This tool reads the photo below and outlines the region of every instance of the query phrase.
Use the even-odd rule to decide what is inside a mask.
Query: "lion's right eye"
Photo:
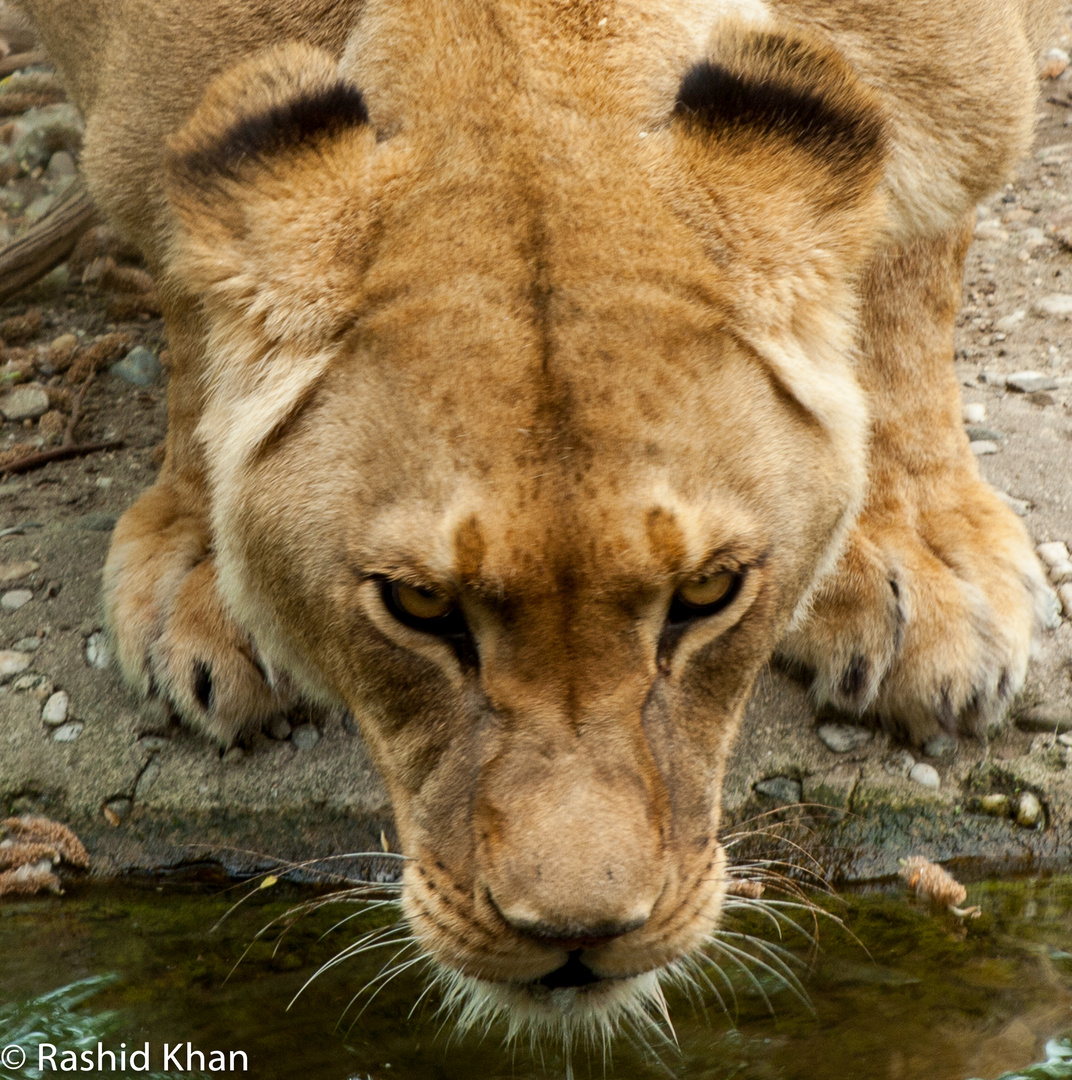
[[[711,616],[724,610],[736,599],[744,578],[743,571],[724,570],[711,574],[702,575],[685,583],[679,588],[672,601],[667,619],[668,624],[672,626],[685,624],[695,619]]]
[[[452,598],[438,590],[419,587],[395,581],[384,580],[381,584],[381,598],[387,610],[400,622],[414,629],[440,636],[453,636],[466,634],[466,627],[461,612]]]

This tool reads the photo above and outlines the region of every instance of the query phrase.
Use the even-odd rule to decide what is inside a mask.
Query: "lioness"
[[[164,698],[185,721],[226,745],[301,698],[352,709],[389,788],[405,853],[404,908],[419,942],[473,1001],[542,1023],[612,1022],[657,997],[659,976],[703,945],[719,917],[727,863],[717,838],[723,766],[756,674],[775,652],[813,672],[815,700],[876,717],[911,738],[984,731],[1019,688],[1048,592],[1023,527],[981,479],[961,427],[950,343],[975,201],[1003,180],[1030,140],[1036,56],[1050,0],[232,0],[24,0],[88,121],[83,167],[98,205],[142,248],[159,282],[173,360],[167,458],[158,482],[119,521],[105,570],[105,595],[123,670],[144,696]]]

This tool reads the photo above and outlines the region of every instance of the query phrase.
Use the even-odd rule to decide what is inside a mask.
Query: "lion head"
[[[309,46],[281,45],[220,78],[170,148],[168,192],[175,222],[168,286],[201,298],[208,323],[206,405],[200,433],[210,456],[216,550],[227,600],[269,660],[317,699],[351,708],[388,786],[406,856],[403,906],[418,940],[475,1008],[506,1008],[538,1025],[609,1022],[657,997],[659,977],[701,946],[717,922],[727,874],[718,832],[722,772],[755,676],[837,552],[864,493],[866,411],[853,375],[854,283],[884,228],[883,127],[876,103],[827,47],[774,27],[724,23],[708,45],[686,21],[652,26],[642,7],[616,6],[576,27],[561,12],[603,5],[434,5],[417,19],[404,6],[369,3],[341,66]]]

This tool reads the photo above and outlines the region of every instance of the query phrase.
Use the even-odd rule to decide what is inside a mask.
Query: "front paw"
[[[877,717],[885,727],[917,744],[940,732],[981,736],[1001,723],[1011,700],[1022,686],[1033,640],[1048,619],[1052,596],[1021,523],[980,480],[962,478],[937,505],[898,505],[896,512],[868,512],[860,519],[837,568],[816,594],[809,615],[780,643],[779,654],[813,673],[811,691],[816,704]]]

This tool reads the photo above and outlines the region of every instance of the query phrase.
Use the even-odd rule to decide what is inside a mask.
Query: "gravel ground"
[[[89,236],[64,267],[0,310],[0,412],[0,469],[26,454],[61,446],[76,410],[75,442],[123,446],[0,479],[0,812],[38,812],[71,823],[87,842],[98,874],[210,861],[234,873],[283,859],[376,849],[393,841],[386,797],[351,723],[279,728],[224,756],[155,714],[141,713],[118,681],[99,630],[99,574],[114,521],[154,479],[165,427],[166,341],[149,279],[102,229]],[[1065,546],[1072,544],[1072,75],[1054,53],[1044,80],[1036,151],[1013,182],[981,206],[957,331],[956,366],[963,388],[966,420],[986,477],[1006,495],[1045,554],[1065,615],[1046,635],[1009,729],[987,746],[940,741],[913,752],[879,734],[811,713],[800,686],[775,671],[757,687],[725,795],[730,824],[758,815],[819,856],[832,880],[854,880],[895,873],[898,858],[910,853],[971,861],[981,869],[1069,865],[1072,855],[1072,569]],[[0,238],[16,236],[67,189],[76,168],[80,127],[47,79],[25,82],[0,84]],[[16,91],[52,95],[38,111],[4,120],[4,98]],[[737,852],[767,851],[774,840],[742,835]],[[1058,45],[1072,47],[1068,29]]]

